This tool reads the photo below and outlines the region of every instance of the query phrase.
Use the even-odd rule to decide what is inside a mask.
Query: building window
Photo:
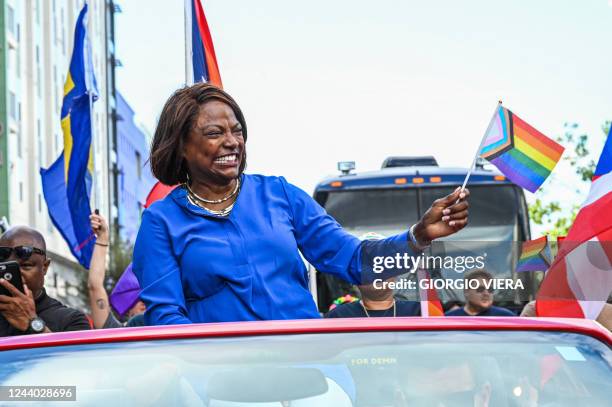
[[[54,41],[57,41],[58,37],[57,28],[56,9],[56,0],[53,0],[52,5],[52,10],[53,30],[53,37]]]
[[[66,55],[66,51],[65,32],[65,26],[64,13],[64,9],[62,8],[60,12],[61,22],[60,30],[61,32],[61,39],[62,51],[63,55]]]
[[[23,202],[23,183],[21,182],[19,182],[19,198],[20,202]]]
[[[40,137],[39,136],[37,140],[38,154],[38,161],[39,167],[42,167],[43,165],[43,150],[42,141]]]
[[[17,149],[18,157],[21,158],[22,156],[22,130],[21,132],[22,109],[21,102],[19,102],[18,105],[18,114],[19,130],[17,133]]]
[[[38,211],[41,212],[42,212],[42,204],[41,199],[41,195],[39,192],[38,197]]]
[[[141,156],[139,152],[135,152],[136,162],[136,167],[137,176],[138,180],[141,180],[142,173],[141,172],[142,167],[141,162]]]
[[[53,86],[54,97],[56,108],[58,112],[60,111],[60,107],[58,87],[57,72],[57,68],[54,64],[53,69],[53,74],[54,88]]]
[[[16,135],[17,143],[17,152],[18,158],[22,158],[22,135],[20,131],[18,131]]]
[[[20,74],[21,74],[20,70],[21,68],[20,57],[21,53],[20,51],[20,47],[17,47],[15,58],[15,63],[16,61],[15,68],[17,77],[20,78]],[[17,40],[18,44],[20,40],[20,26],[21,25],[17,24]]]
[[[7,28],[10,33],[14,35],[15,35],[15,13],[13,8],[9,5],[7,5]]]
[[[13,119],[13,120],[17,120],[17,110],[16,103],[17,105],[16,98],[16,94],[11,91],[9,91],[9,102],[8,111],[9,117]]]
[[[41,123],[40,119],[37,119],[37,139],[39,146],[40,150],[39,151],[40,156],[39,159],[39,167],[41,167],[43,166],[43,162],[42,158],[43,154],[41,144]]]
[[[41,95],[41,90],[42,86],[41,79],[40,58],[40,49],[38,45],[36,47],[36,68],[37,84],[36,82],[37,90],[37,95],[40,99]]]

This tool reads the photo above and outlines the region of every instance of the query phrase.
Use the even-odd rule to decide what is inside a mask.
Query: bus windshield
[[[333,217],[348,231],[358,236],[364,233],[374,231],[386,236],[405,231],[408,226],[416,222],[430,206],[434,200],[445,196],[455,190],[454,186],[390,189],[377,189],[334,191],[321,195],[319,201],[329,214]],[[516,233],[519,217],[519,198],[514,187],[509,185],[475,185],[469,187],[471,195],[469,200],[470,204],[469,226],[452,237],[453,240],[517,240]]]
[[[439,239],[432,245],[430,255],[435,256],[486,256],[485,268],[497,278],[511,278],[517,259],[517,243],[526,237],[520,223],[528,216],[523,213],[525,206],[521,204],[523,198],[513,185],[470,185],[469,212],[469,225],[458,233],[443,239]],[[334,218],[350,233],[360,238],[369,232],[375,232],[385,237],[404,232],[421,217],[434,201],[451,193],[457,186],[427,186],[418,188],[398,188],[333,191],[316,194],[317,199]],[[516,276],[524,281],[525,290],[502,290],[496,294],[496,301],[503,303],[528,300],[534,287],[527,275]],[[320,277],[319,295],[341,296],[343,291],[352,292],[345,283],[327,281],[336,279],[329,277]],[[464,275],[456,270],[443,267],[429,270],[432,277],[446,279],[461,279]],[[442,301],[461,299],[463,293],[452,290],[443,290],[438,293]],[[400,298],[415,300],[418,293],[413,290],[402,290],[395,294]],[[321,301],[324,310],[324,302],[329,302],[329,297]]]
[[[327,199],[323,205],[329,214],[337,220],[348,231],[354,233],[373,231],[386,235],[386,232],[401,232],[406,226],[416,222],[419,218],[417,189],[378,189],[376,190],[357,190],[332,192],[328,194]]]

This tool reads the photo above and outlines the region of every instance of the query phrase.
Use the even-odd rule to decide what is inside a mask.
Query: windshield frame
[[[195,378],[190,373],[201,371],[205,378],[232,368],[237,372],[248,365],[250,369],[267,366],[271,369],[284,367],[296,370],[310,368],[326,372],[325,377],[334,378],[333,372],[324,368],[339,366],[349,373],[354,380],[354,385],[364,384],[358,380],[360,370],[354,371],[347,362],[351,360],[364,360],[356,358],[370,355],[377,358],[378,350],[390,345],[388,357],[397,361],[396,357],[401,355],[411,343],[419,344],[434,352],[436,344],[440,344],[448,352],[457,339],[464,344],[480,344],[498,348],[507,342],[519,345],[523,343],[554,346],[561,354],[559,347],[569,349],[578,349],[579,343],[587,351],[581,355],[597,355],[597,359],[589,358],[597,364],[592,366],[601,366],[600,359],[609,366],[611,345],[608,341],[602,341],[589,335],[576,334],[555,330],[506,330],[502,333],[497,330],[475,328],[467,330],[458,330],[449,336],[445,330],[425,329],[416,331],[396,330],[387,330],[383,332],[329,332],[337,336],[336,341],[321,334],[292,335],[286,332],[267,338],[263,335],[248,337],[216,337],[217,341],[211,341],[206,338],[198,338],[193,341],[186,337],[168,338],[162,341],[132,341],[121,343],[101,343],[88,346],[71,345],[54,348],[24,349],[3,353],[4,360],[11,366],[24,366],[28,360],[47,360],[47,366],[43,364],[32,368],[8,369],[4,384],[11,384],[31,380],[37,381],[46,380],[45,369],[50,370],[49,365],[55,356],[66,362],[67,373],[62,380],[67,380],[85,369],[79,361],[111,356],[111,362],[124,351],[135,350],[129,357],[135,361],[142,361],[144,357],[154,352],[158,357],[151,361],[155,377],[159,377],[160,368],[164,368],[165,373],[170,367],[171,377],[184,378]],[[217,357],[211,360],[205,359],[198,371],[193,369],[198,362],[185,357],[200,345],[204,345],[200,358],[204,358],[207,352],[223,349],[227,351],[247,345],[255,351],[246,361],[239,354],[224,360],[224,354],[231,355],[226,352],[216,352]],[[112,380],[106,379],[101,382],[100,387],[89,379],[76,383],[77,388],[95,392],[99,390],[100,396],[104,398],[107,390],[116,390],[117,383],[123,383],[123,375],[118,378],[111,374]],[[303,341],[311,341],[316,336],[318,341],[327,345],[302,355],[297,349],[303,349]],[[276,345],[285,344],[284,351],[268,360],[266,355],[276,349]],[[507,380],[499,381],[500,377],[494,377],[496,393],[508,384]],[[521,350],[518,345],[513,351],[499,355],[500,361]],[[197,387],[190,387],[192,393],[201,395],[204,388],[200,386],[197,392],[192,391]],[[428,367],[427,358],[419,361],[418,366]],[[434,363],[432,372],[443,369],[442,365]],[[368,391],[356,392],[357,399],[361,394],[367,400]],[[126,387],[117,387],[121,391],[136,389],[127,385]],[[136,396],[140,397],[145,394],[141,385]],[[417,388],[406,387],[407,395]],[[474,392],[478,387],[474,384],[469,392]],[[469,364],[469,369],[473,372],[476,367]],[[589,378],[591,386],[598,383]],[[369,375],[378,374],[369,369]],[[348,388],[342,388],[349,395]],[[390,364],[399,366],[396,361]],[[591,378],[600,376],[590,374]],[[594,368],[588,367],[592,373]],[[454,395],[460,393],[450,391]],[[151,375],[147,380],[153,380]],[[132,377],[128,374],[125,379]],[[577,359],[564,359],[570,361]]]
[[[320,319],[273,321],[259,321],[157,326],[67,332],[0,338],[0,351],[9,350],[68,345],[83,345],[93,343],[124,342],[189,338],[235,337],[292,334],[397,331],[549,331],[575,333],[590,336],[612,346],[612,332],[608,331],[595,321],[583,319],[555,318],[497,317],[448,317],[442,318],[401,317],[397,318],[374,318]]]

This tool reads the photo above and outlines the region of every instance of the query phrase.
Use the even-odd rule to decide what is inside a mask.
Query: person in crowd
[[[604,306],[602,310],[596,319],[596,321],[602,325],[602,326],[611,331],[612,331],[612,304],[606,303]]]
[[[445,313],[451,311],[462,308],[464,306],[463,302],[456,300],[450,300],[445,303],[444,302],[443,308]]]
[[[535,305],[536,301],[534,300],[526,304],[523,308],[520,314],[521,317],[536,317],[536,307]]]
[[[23,293],[5,279],[0,279],[0,284],[10,292],[11,296],[0,295],[0,336],[13,336],[17,335],[84,330],[91,329],[85,314],[75,309],[65,306],[60,302],[47,295],[44,286],[44,279],[51,261],[47,256],[45,239],[39,232],[31,228],[23,226],[16,226],[7,230],[0,238],[0,262],[15,261],[19,264],[23,285]]]
[[[361,284],[361,241],[343,230],[308,194],[279,177],[245,174],[247,127],[241,108],[228,93],[210,84],[198,83],[175,92],[164,105],[152,143],[150,161],[153,174],[165,185],[181,184],[164,199],[153,204],[144,212],[134,251],[133,269],[142,289],[141,297],[146,305],[145,321],[149,325],[181,324],[199,322],[316,318],[320,317],[308,287],[308,274],[300,253],[321,272],[331,273],[353,284]],[[383,240],[383,245],[402,244],[412,255],[435,239],[452,234],[465,227],[468,221],[468,190],[458,190],[436,201],[418,222],[404,233]],[[286,146],[277,146],[280,155],[295,154]]]
[[[110,302],[112,307],[121,318],[128,318],[127,322],[125,326],[130,327],[144,325],[144,314],[146,307],[140,297],[141,290],[138,281],[133,272],[132,268],[132,264],[129,264],[115,285],[110,296]]]
[[[487,288],[486,282],[490,282],[494,277],[484,269],[476,269],[466,273],[464,278],[466,285],[465,284],[464,294],[466,302],[464,306],[460,308],[446,312],[445,316],[516,316],[513,312],[507,309],[493,305],[494,297],[493,288]],[[469,282],[474,280],[478,281],[477,288],[470,288]]]
[[[612,304],[606,303],[603,307],[596,320],[600,324],[605,328],[612,331]],[[536,317],[536,301],[534,300],[526,304],[521,312],[520,317]]]
[[[144,304],[139,297],[140,291],[130,265],[126,270],[117,283],[115,289],[111,295],[111,302],[104,286],[106,266],[106,260],[109,244],[109,229],[105,218],[97,213],[91,213],[90,218],[91,227],[97,237],[92,257],[88,277],[88,287],[93,325],[95,329],[114,328],[125,326],[111,313],[111,306],[113,302],[120,305],[113,307],[121,317],[127,316],[128,320],[126,326],[144,326],[144,319],[143,314],[145,310]]]
[[[365,317],[395,317],[420,316],[420,302],[404,300],[398,300],[394,298],[394,291],[386,285],[377,288],[373,284],[357,286],[362,297],[360,301],[342,304],[336,307],[325,315],[326,318],[342,318]],[[394,277],[386,281],[395,281]]]

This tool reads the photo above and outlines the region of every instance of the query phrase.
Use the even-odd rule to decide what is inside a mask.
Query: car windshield
[[[221,406],[226,407],[271,406],[437,406],[609,406],[612,389],[612,351],[608,346],[589,336],[557,332],[446,331],[442,332],[387,332],[318,334],[168,340],[64,346],[0,352],[0,385],[76,386],[76,405],[99,406]]]

